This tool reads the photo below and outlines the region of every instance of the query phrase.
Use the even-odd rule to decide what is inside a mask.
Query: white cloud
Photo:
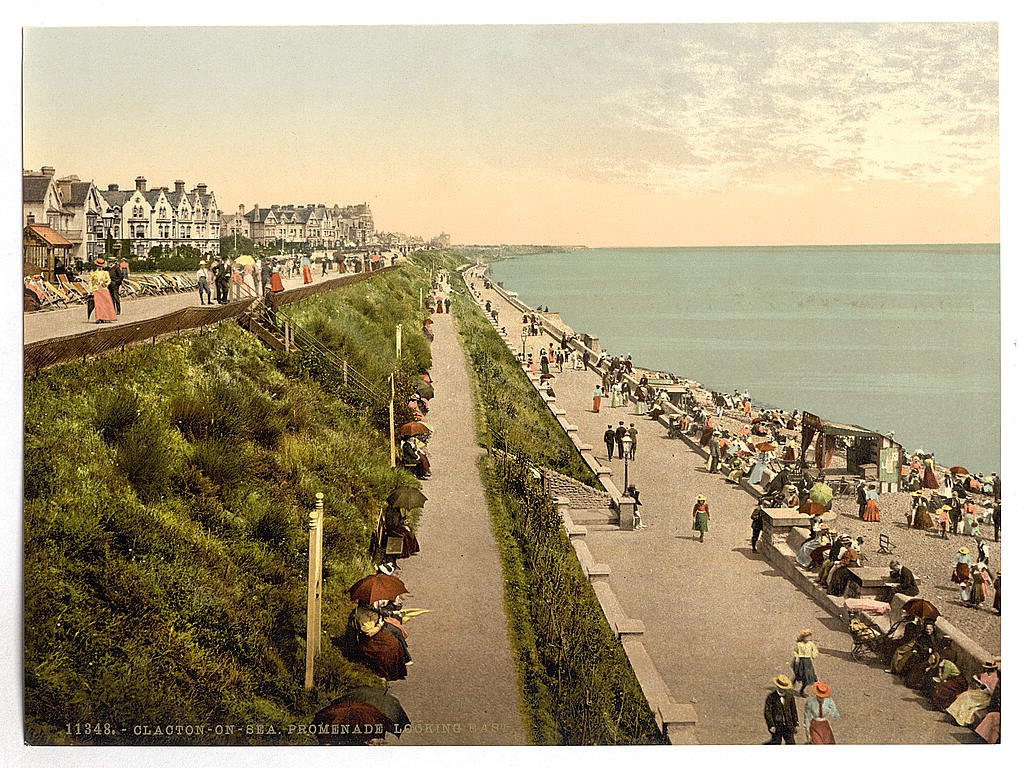
[[[593,164],[592,172],[658,189],[722,189],[737,187],[790,191],[809,187],[824,177],[843,187],[882,180],[945,187],[961,195],[975,191],[998,164],[998,57],[994,24],[886,24],[882,25],[743,25],[693,32],[703,38],[683,41],[671,55],[648,52],[631,60],[639,82],[610,96],[608,108],[622,125],[656,143],[671,142],[677,161],[656,158],[624,160],[611,152]],[[783,190],[779,175],[797,179]]]

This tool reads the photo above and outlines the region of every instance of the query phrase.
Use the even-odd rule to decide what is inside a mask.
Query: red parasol
[[[949,469],[950,473],[958,475],[969,475],[970,473],[966,468],[959,466],[954,466]]]
[[[940,616],[939,610],[930,602],[922,598],[915,598],[908,601],[903,608],[904,612],[922,619],[927,620],[936,618]]]
[[[381,600],[393,600],[400,595],[409,592],[401,580],[390,574],[376,573],[362,578],[350,587],[349,592],[352,599],[362,603],[372,604]]]
[[[769,441],[756,444],[755,446],[758,451],[765,452],[770,452],[776,450],[778,446],[773,442]]]
[[[422,435],[430,433],[430,429],[426,425],[421,422],[409,422],[400,427],[397,434],[401,437]]]
[[[801,513],[812,515],[820,515],[825,514],[828,510],[826,506],[815,502],[808,501],[801,505],[797,510]]]

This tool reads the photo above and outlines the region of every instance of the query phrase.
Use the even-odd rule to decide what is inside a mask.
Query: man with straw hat
[[[813,686],[814,698],[809,698],[804,708],[804,718],[808,733],[808,744],[836,744],[829,719],[838,719],[840,714],[831,696],[830,686],[826,682],[818,681]]]
[[[764,719],[772,738],[764,744],[795,744],[794,733],[800,724],[793,691],[793,686],[789,678],[783,675],[773,678],[774,690],[770,692],[766,698],[764,706]]]

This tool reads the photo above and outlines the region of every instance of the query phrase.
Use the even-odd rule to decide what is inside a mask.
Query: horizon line
[[[702,248],[793,248],[885,246],[889,247],[908,246],[956,246],[1001,245],[1001,241],[961,241],[940,243],[936,242],[916,243],[910,242],[874,243],[814,243],[761,245],[739,244],[715,245],[649,245],[645,246],[627,245],[597,245],[542,243],[455,244],[450,247],[510,247],[610,249],[614,248],[629,249],[654,248],[683,248],[687,249]]]

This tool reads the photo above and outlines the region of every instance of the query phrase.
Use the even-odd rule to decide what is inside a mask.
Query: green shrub
[[[94,398],[93,409],[94,413],[93,424],[107,443],[114,443],[121,439],[137,421],[141,411],[138,396],[133,391],[117,392],[110,390],[103,390]]]

